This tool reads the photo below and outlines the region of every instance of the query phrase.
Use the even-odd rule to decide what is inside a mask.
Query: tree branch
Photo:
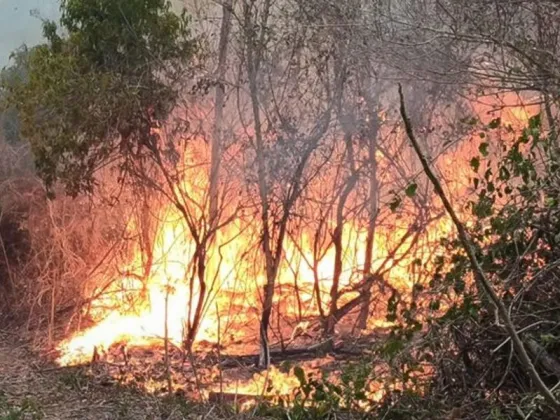
[[[404,97],[401,85],[399,83],[400,111],[405,127],[406,133],[422,165],[424,172],[434,187],[436,193],[442,201],[447,212],[456,226],[461,243],[464,249],[467,254],[473,270],[482,287],[490,299],[497,309],[506,329],[510,336],[515,349],[523,366],[539,390],[542,395],[554,408],[557,413],[560,413],[560,404],[556,398],[543,381],[532,362],[517,332],[506,307],[493,288],[486,274],[477,259],[474,247],[466,230],[463,224],[459,219],[445,193],[440,182],[431,168],[426,157],[424,155],[414,134],[412,126],[406,112]]]

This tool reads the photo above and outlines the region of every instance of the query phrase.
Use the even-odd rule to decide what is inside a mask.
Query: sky
[[[35,12],[33,17],[30,12],[36,11],[41,18],[53,19],[56,20],[59,16],[59,7],[58,0],[0,0],[0,69],[8,64],[11,52],[25,43],[30,47],[42,41],[42,32],[41,21]],[[175,1],[174,5],[181,4],[181,2]]]
[[[42,36],[41,20],[37,17],[31,15],[31,10],[36,10],[42,18],[54,19],[58,17],[58,5],[57,0],[0,0],[0,69],[9,63],[9,54],[24,43],[31,46],[41,42]]]

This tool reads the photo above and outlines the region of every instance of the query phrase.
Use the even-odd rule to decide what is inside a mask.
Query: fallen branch
[[[555,358],[542,346],[538,342],[532,338],[527,339],[527,346],[529,350],[532,354],[535,360],[541,364],[547,371],[554,375],[558,378],[560,378],[560,362]]]
[[[405,127],[406,133],[421,163],[425,173],[432,184],[436,193],[442,201],[447,212],[456,226],[461,243],[469,259],[473,270],[483,289],[497,309],[499,315],[505,325],[505,327],[510,336],[515,349],[523,366],[537,387],[544,398],[552,405],[557,413],[560,413],[560,404],[554,395],[541,378],[530,358],[517,332],[506,307],[493,288],[482,267],[477,259],[475,251],[469,236],[463,224],[459,219],[444,191],[440,182],[431,168],[427,158],[424,155],[414,134],[412,126],[406,112],[404,97],[401,85],[399,83],[400,111]]]
[[[542,324],[545,323],[550,323],[555,324],[554,322],[541,320],[527,326],[517,331],[518,335],[532,328]],[[499,345],[494,349],[492,350],[492,354],[496,353],[498,351],[511,340],[511,337],[508,337]]]
[[[322,352],[323,347],[326,342],[323,342],[306,348],[285,350],[286,351],[270,351],[270,358],[272,362],[276,363],[287,360],[296,360],[300,361],[317,359]],[[222,353],[220,366],[224,368],[253,365],[255,364],[259,356],[258,354],[235,355],[229,356]],[[346,360],[349,356],[360,357],[364,356],[362,352],[340,349],[335,349],[328,353],[337,356],[343,356]]]

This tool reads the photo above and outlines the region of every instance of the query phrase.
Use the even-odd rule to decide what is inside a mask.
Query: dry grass
[[[73,200],[60,191],[53,200],[49,200],[42,183],[34,174],[28,150],[25,146],[13,147],[0,140],[0,322],[18,326],[25,325],[28,331],[37,331],[43,347],[45,336],[49,346],[56,342],[55,329],[62,324],[67,331],[80,328],[83,300],[91,295],[94,288],[114,279],[120,258],[124,258],[128,244],[138,238],[124,238],[125,226],[135,210],[137,201],[122,195],[118,205],[108,199],[118,193],[118,186],[105,184],[96,199],[82,196]]]
[[[117,384],[109,377],[89,375],[87,368],[59,368],[38,358],[31,352],[27,342],[21,340],[18,335],[0,331],[0,419],[81,419],[85,420],[118,419],[140,420],[145,419],[166,419],[170,420],[189,419],[195,420],[238,419],[248,418],[247,415],[235,415],[228,409],[224,407],[192,404],[180,396],[156,397],[136,389],[123,387]]]

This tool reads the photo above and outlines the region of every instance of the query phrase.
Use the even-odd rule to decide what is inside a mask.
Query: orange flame
[[[181,347],[184,336],[184,327],[190,316],[189,297],[196,301],[199,291],[197,286],[190,287],[191,265],[195,245],[184,219],[175,206],[153,203],[152,207],[158,208],[155,217],[158,222],[153,233],[152,264],[145,275],[145,250],[136,245],[122,276],[103,295],[92,302],[89,314],[95,324],[92,328],[78,332],[58,345],[60,356],[57,361],[61,366],[88,362],[95,350],[108,350],[114,343],[125,342],[130,345],[147,346],[163,342],[166,335],[171,343]],[[207,274],[210,287],[205,304],[206,310],[196,339],[224,345],[241,340],[247,346],[254,345],[261,305],[260,292],[266,280],[259,251],[259,229],[251,218],[238,216],[217,233],[207,253]],[[430,272],[430,261],[437,241],[453,232],[453,224],[445,217],[439,218],[426,227],[417,245],[412,244],[412,236],[403,242],[403,237],[415,221],[413,212],[405,210],[392,214],[384,208],[384,222],[375,228],[373,271],[386,264],[389,283],[410,296],[419,277],[417,271]],[[314,285],[315,272],[312,267],[315,226],[298,228],[295,235],[289,235],[284,244],[284,258],[279,270],[275,303],[285,317],[294,319],[318,314]],[[344,250],[340,289],[351,291],[341,299],[349,299],[356,295],[355,286],[362,280],[367,232],[363,219],[346,220],[342,233]],[[184,158],[185,172],[177,192],[187,194],[192,202],[199,204],[198,215],[204,211],[208,190],[208,146],[201,140]],[[453,196],[464,199],[468,192],[471,171],[465,155],[471,155],[473,144],[466,143],[441,155],[437,162],[445,176]],[[242,393],[258,395],[272,378],[279,387],[278,392],[287,394],[298,385],[296,378],[272,369],[267,377],[259,376],[250,384],[244,384],[231,390]],[[330,243],[316,265],[322,296],[328,296],[332,283],[335,254],[334,246]],[[327,168],[308,186],[313,196],[320,197],[332,193],[332,184],[338,175]],[[390,184],[390,165],[378,151],[377,156],[381,179]],[[239,202],[248,198],[241,195],[225,203],[228,213],[235,215]],[[370,319],[370,328],[390,325],[382,313]],[[528,114],[520,107],[510,109],[511,116],[526,121]],[[129,232],[139,233],[139,220],[130,220]],[[414,245],[418,251],[402,256],[402,250]],[[332,232],[335,223],[329,216],[326,227]],[[307,211],[314,212],[318,205],[311,203]],[[380,397],[380,390],[371,390],[373,396]],[[234,334],[225,333],[233,324]],[[433,214],[442,210],[434,207]],[[295,282],[299,293],[294,293]]]

